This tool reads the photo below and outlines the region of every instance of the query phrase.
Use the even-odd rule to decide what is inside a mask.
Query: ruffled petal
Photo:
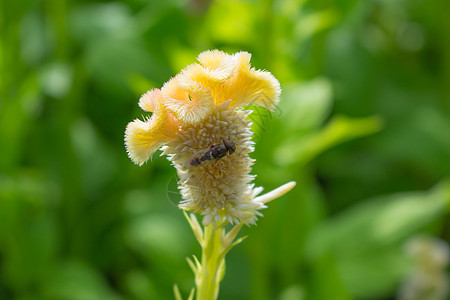
[[[235,56],[226,53],[218,50],[208,50],[200,53],[197,59],[201,64],[206,72],[210,77],[212,79],[219,81],[224,81],[230,77],[234,69],[235,65]]]
[[[147,161],[155,151],[159,149],[163,144],[169,140],[169,136],[165,128],[167,123],[168,116],[166,110],[161,106],[157,105],[153,114],[152,117],[144,121],[137,119],[129,123],[126,128],[125,135],[125,144],[128,155],[132,161],[139,165],[141,165]]]
[[[139,102],[139,106],[144,110],[150,112],[154,112],[156,106],[158,102],[158,98],[162,92],[158,89],[154,89],[147,92],[140,97]]]
[[[188,66],[180,72],[181,74],[192,81],[198,82],[203,85],[213,86],[221,83],[229,77],[229,75],[225,76],[224,74],[220,74],[219,72],[211,71],[199,64],[195,63]]]
[[[185,76],[181,75],[174,78],[166,84],[164,85],[163,90],[164,97],[163,102],[168,111],[174,115],[178,120],[185,124],[195,124],[205,119],[212,111],[214,107],[214,101],[212,97],[210,89],[205,87],[201,83],[196,82]]]
[[[236,69],[233,75],[229,80],[225,82],[222,92],[220,96],[223,100],[231,99],[231,106],[238,107],[254,104],[261,106],[272,111],[274,110],[279,102],[279,99],[281,92],[280,84],[276,78],[269,72],[258,70],[251,68],[249,62],[250,58],[250,54],[245,52],[236,53]]]
[[[235,64],[236,70],[243,69],[250,69],[251,65],[250,67],[251,54],[245,51],[241,51],[234,54],[233,55],[233,59]]]

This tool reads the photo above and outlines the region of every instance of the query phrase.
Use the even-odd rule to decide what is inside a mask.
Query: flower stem
[[[202,248],[202,253],[201,266],[196,275],[197,295],[195,300],[213,300],[217,299],[219,288],[219,284],[223,277],[225,262],[224,256],[222,252],[223,247],[221,239],[223,227],[213,223],[208,225],[204,229],[204,238]]]

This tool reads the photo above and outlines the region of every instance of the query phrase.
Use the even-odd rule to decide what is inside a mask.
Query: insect
[[[227,155],[227,153],[231,155],[235,152],[236,148],[235,142],[231,140],[223,139],[222,143],[220,144],[211,145],[206,152],[202,155],[197,156],[192,159],[191,158],[190,165],[193,166],[197,166],[201,164],[206,161],[210,161],[214,159],[217,160],[222,158]]]

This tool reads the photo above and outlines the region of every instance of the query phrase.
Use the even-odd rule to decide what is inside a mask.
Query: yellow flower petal
[[[212,111],[214,107],[214,102],[210,90],[202,85],[201,83],[193,81],[183,74],[177,76],[164,85],[162,92],[164,96],[163,103],[167,110],[171,113],[180,121],[186,124],[194,124],[200,122],[208,116]]]
[[[245,51],[241,51],[234,54],[233,53],[234,62],[235,60],[235,65],[237,70],[242,69],[250,69],[250,66],[251,54]]]
[[[153,114],[152,117],[144,121],[137,119],[128,124],[125,133],[125,144],[128,155],[136,164],[141,165],[147,161],[155,151],[159,149],[168,139],[167,130],[164,128],[167,122],[167,113],[162,106],[157,105]]]
[[[200,53],[197,59],[201,64],[208,75],[213,79],[219,81],[223,81],[229,78],[233,71],[235,64],[235,55],[230,55],[218,50],[208,50]]]
[[[159,89],[154,89],[147,92],[140,97],[139,102],[139,106],[144,110],[150,112],[154,112],[156,106],[158,101],[158,97],[160,96],[161,92]]]
[[[276,78],[269,72],[258,70],[251,68],[249,62],[250,58],[250,54],[245,52],[236,53],[236,69],[233,75],[229,80],[225,82],[222,92],[220,96],[223,100],[231,99],[231,106],[240,107],[252,104],[258,105],[273,111],[277,106],[281,92],[280,84]]]

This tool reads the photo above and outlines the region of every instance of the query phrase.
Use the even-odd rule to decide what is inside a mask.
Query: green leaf
[[[409,236],[428,223],[444,213],[449,202],[450,196],[450,180],[446,180],[428,192],[414,192],[390,195],[365,201],[322,224],[312,233],[309,243],[309,255],[316,256],[326,251],[331,250],[339,256],[350,256],[356,253],[366,251],[381,246],[391,245]]]
[[[275,152],[274,160],[280,165],[288,165],[296,163],[302,165],[310,161],[323,152],[341,143],[372,134],[381,130],[382,126],[382,120],[377,117],[355,118],[351,118],[343,116],[335,116],[325,128],[315,133],[299,138],[295,136],[283,143]]]
[[[350,300],[352,298],[339,273],[338,269],[338,265],[335,259],[330,255],[323,255],[314,261],[312,267],[310,284],[308,286],[309,288],[306,299],[323,300],[323,299],[330,300]]]
[[[173,287],[174,295],[176,300],[183,300],[183,299],[179,290],[178,285],[175,284]]]
[[[54,277],[49,281],[45,291],[46,291],[46,295],[45,299],[66,300],[77,300],[81,299],[88,300],[101,300],[106,299],[117,300],[121,299],[108,285],[104,278],[91,267],[83,263],[75,262],[70,262],[65,264],[61,265],[60,269],[53,273]]]
[[[408,265],[402,253],[402,242],[432,221],[439,217],[445,212],[450,200],[450,180],[446,180],[429,191],[398,194],[377,198],[360,204],[325,222],[311,233],[306,252],[307,257],[314,259],[329,252],[336,258],[340,275],[353,295],[364,296],[372,296],[377,293],[383,293],[394,287],[402,277],[407,269]]]
[[[296,37],[304,39],[309,38],[315,35],[324,30],[328,29],[338,22],[339,16],[336,10],[324,10],[319,12],[306,15],[299,18],[295,25],[294,33]]]
[[[163,265],[169,261],[181,259],[184,255],[188,246],[187,233],[187,228],[180,224],[179,220],[168,215],[166,216],[161,214],[152,216],[143,216],[132,221],[127,231],[127,242],[129,246],[140,254],[145,258],[152,262]]]
[[[405,277],[411,266],[407,256],[405,255],[403,247],[382,247],[380,248],[374,248],[370,251],[365,253],[360,253],[350,256],[340,257],[336,262],[337,269],[342,281],[353,295],[359,298],[366,298],[373,297],[377,299],[385,298],[389,296],[393,290],[397,288],[399,284]]]
[[[316,129],[323,124],[331,109],[331,106],[333,102],[333,96],[331,83],[326,78],[318,78],[308,82],[292,84],[285,87],[282,96],[282,100],[280,103],[280,108],[286,131],[307,132]]]
[[[55,261],[58,245],[57,231],[54,218],[48,212],[58,190],[38,172],[22,172],[21,176],[8,177],[0,175],[0,251],[3,258],[2,265],[3,282],[12,290],[17,292],[28,290],[32,287],[41,284],[44,278],[50,271]]]

